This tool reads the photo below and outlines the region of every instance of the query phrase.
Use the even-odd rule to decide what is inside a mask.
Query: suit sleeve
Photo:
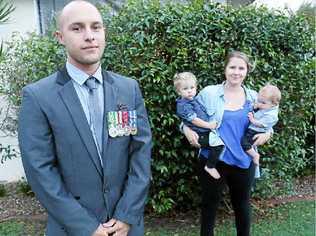
[[[135,83],[135,100],[137,115],[137,126],[138,130],[136,135],[131,136],[131,141],[129,149],[129,169],[127,181],[122,195],[116,207],[113,217],[114,218],[130,224],[138,224],[143,216],[144,208],[148,193],[151,175],[151,153],[152,143],[151,139],[152,137],[148,119],[140,89],[137,83]]]
[[[53,134],[48,120],[45,114],[41,108],[36,96],[30,86],[23,89],[23,96],[21,108],[19,115],[18,137],[22,160],[28,182],[32,188],[40,202],[47,210],[50,215],[65,228],[68,234],[73,235],[90,235],[95,231],[99,224],[96,218],[89,214],[88,211],[79,204],[65,187],[63,183],[62,177],[59,171],[57,158],[55,153],[54,140]]]

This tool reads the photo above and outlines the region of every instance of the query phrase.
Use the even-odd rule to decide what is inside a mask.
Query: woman
[[[257,93],[244,87],[243,82],[251,68],[248,57],[242,52],[235,51],[229,54],[225,66],[225,80],[222,84],[205,87],[198,95],[199,100],[206,108],[209,115],[215,115],[218,123],[218,131],[225,144],[225,149],[216,167],[221,177],[220,179],[213,179],[204,169],[208,155],[208,150],[202,148],[199,155],[200,182],[202,189],[201,222],[201,236],[208,236],[213,235],[214,225],[217,208],[220,202],[224,184],[228,185],[232,204],[235,214],[236,227],[238,236],[248,236],[250,233],[250,194],[255,174],[255,167],[250,156],[245,153],[242,148],[240,142],[249,124],[248,115],[252,108],[251,105],[257,97]],[[194,146],[199,147],[198,140],[198,135],[188,127],[184,126],[183,131],[189,142]],[[263,145],[270,137],[272,133],[264,133],[255,136],[255,145]]]

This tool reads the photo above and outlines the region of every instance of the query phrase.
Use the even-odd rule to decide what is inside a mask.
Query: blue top
[[[211,130],[210,129],[194,126],[196,125],[192,124],[192,120],[195,118],[199,118],[207,122],[210,121],[210,117],[207,113],[205,108],[195,97],[191,100],[185,98],[181,98],[176,100],[177,105],[176,106],[176,112],[178,116],[182,119],[184,124],[189,127],[193,130],[200,133],[203,132],[208,132]]]
[[[219,159],[230,165],[234,165],[244,169],[249,168],[251,162],[251,158],[243,151],[240,143],[241,139],[245,132],[249,124],[248,113],[253,110],[251,104],[255,102],[257,98],[257,93],[253,90],[247,88],[243,86],[245,93],[246,97],[246,101],[242,109],[233,111],[224,110],[225,101],[224,98],[224,83],[222,84],[208,86],[201,90],[197,98],[206,108],[208,115],[214,115],[215,119],[218,124],[218,130],[221,137],[225,144],[225,150]],[[202,148],[200,152],[200,157],[204,158],[208,158],[208,149]]]
[[[249,128],[258,132],[266,132],[270,130],[278,121],[278,110],[279,110],[278,106],[274,106],[274,107],[267,109],[261,109],[254,113],[254,117],[256,120],[256,121],[260,123],[260,126],[257,126],[251,123],[249,127]]]
[[[224,88],[225,82],[221,84],[208,86],[202,89],[196,97],[199,102],[205,107],[208,115],[214,118],[218,125],[218,127],[220,127],[222,120],[222,116],[223,118],[225,104],[224,95]],[[257,97],[257,92],[255,91],[242,86],[245,92],[246,97],[246,101],[247,99],[253,103],[256,101]]]
[[[230,165],[237,166],[241,168],[249,168],[252,159],[243,149],[240,144],[243,137],[249,125],[248,113],[252,110],[250,101],[246,101],[245,105],[241,109],[233,111],[229,110],[225,110],[223,115],[222,124],[219,130],[220,135],[225,144],[226,147],[225,151],[221,157],[221,160]]]

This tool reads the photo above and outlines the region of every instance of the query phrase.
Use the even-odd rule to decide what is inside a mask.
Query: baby
[[[184,124],[189,127],[193,130],[198,133],[199,137],[199,143],[201,147],[209,149],[209,154],[205,169],[213,178],[218,179],[220,178],[220,174],[216,169],[216,164],[224,148],[224,144],[216,132],[217,123],[214,119],[214,117],[210,117],[207,113],[205,107],[196,99],[197,87],[197,80],[193,73],[188,72],[184,72],[174,75],[174,85],[177,92],[181,98],[177,99],[177,116],[181,118]]]
[[[241,145],[246,152],[253,158],[253,162],[257,165],[259,165],[259,161],[260,157],[259,153],[254,150],[253,146],[252,146],[255,140],[253,138],[256,134],[260,133],[264,133],[270,131],[273,126],[277,123],[278,119],[278,115],[279,105],[281,98],[281,93],[279,89],[275,86],[268,84],[260,89],[256,103],[254,105],[254,112],[249,113],[248,115],[250,123],[245,135],[242,139]]]

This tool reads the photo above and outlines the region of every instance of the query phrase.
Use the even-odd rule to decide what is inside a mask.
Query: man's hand
[[[92,235],[93,236],[106,236],[110,235],[108,233],[108,229],[105,228],[100,224],[96,230]]]
[[[104,226],[106,228],[109,235],[118,236],[127,236],[130,228],[130,225],[121,221],[115,219],[111,219],[111,220],[103,224],[103,228]]]

